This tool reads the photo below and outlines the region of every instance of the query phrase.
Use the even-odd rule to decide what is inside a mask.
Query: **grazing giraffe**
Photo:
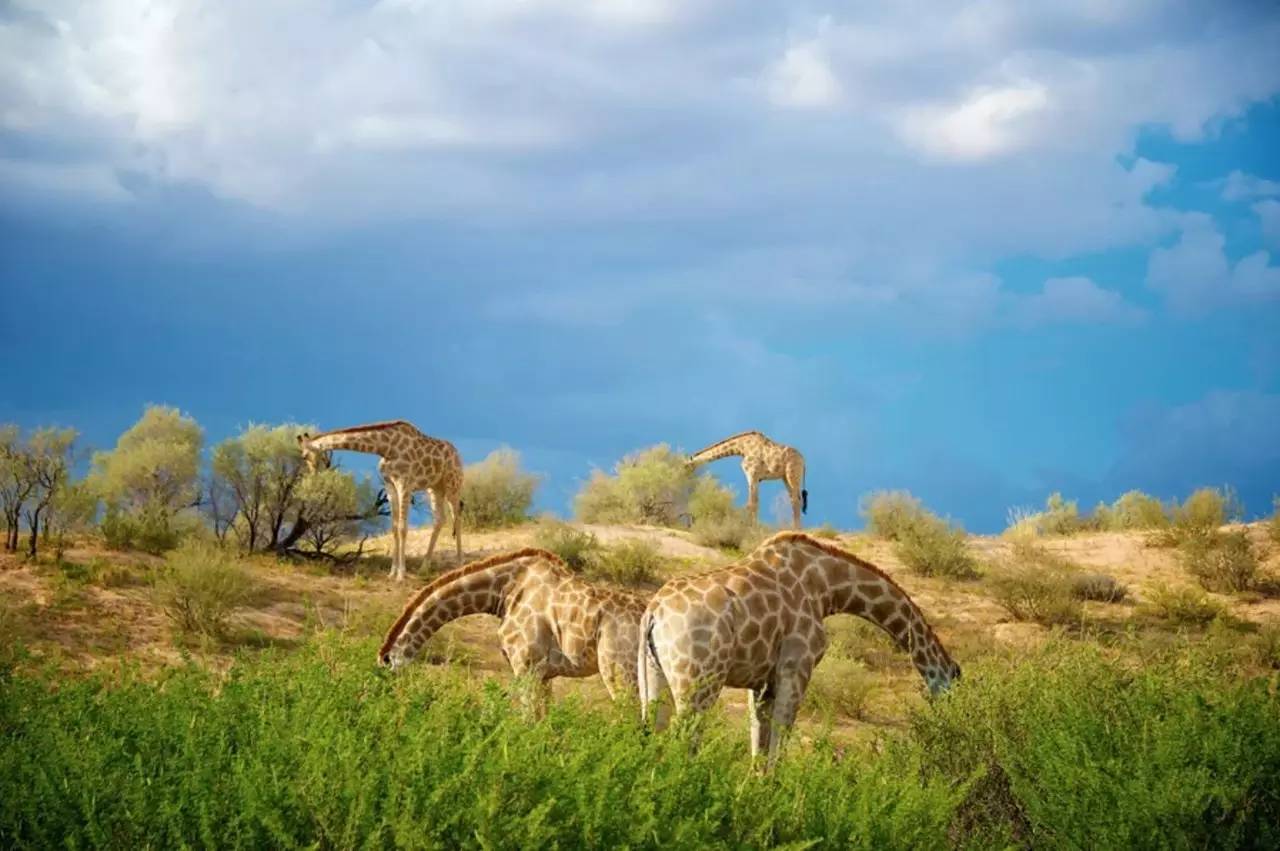
[[[758,431],[748,431],[733,436],[705,448],[688,457],[686,463],[691,469],[728,456],[742,456],[741,466],[748,484],[747,512],[754,522],[758,514],[758,487],[761,480],[782,479],[787,487],[793,510],[793,526],[797,529],[801,528],[801,514],[807,511],[808,493],[804,488],[805,466],[803,455],[796,449],[773,441]]]
[[[779,532],[736,563],[705,574],[675,578],[662,586],[648,604],[641,625],[641,648],[638,660],[642,714],[664,688],[670,687],[677,714],[701,713],[713,704],[724,686],[749,689],[752,757],[767,751],[769,767],[775,763],[782,736],[792,725],[812,673],[828,646],[823,619],[838,613],[854,614],[880,627],[908,654],[933,695],[943,690],[960,676],[960,669],[944,649],[917,605],[896,583],[876,567],[836,547],[798,532]]]
[[[577,578],[557,556],[540,549],[526,548],[475,561],[439,576],[415,595],[390,629],[379,652],[378,663],[394,670],[412,660],[441,625],[465,615],[487,613],[502,619],[498,631],[502,651],[516,677],[532,676],[534,712],[541,715],[550,694],[549,680],[559,676],[577,678],[600,674],[613,700],[637,693],[636,662],[639,646],[639,623],[646,601],[638,595],[593,585]]]
[[[462,551],[460,530],[463,469],[459,453],[451,442],[425,435],[409,422],[398,420],[362,425],[326,432],[312,436],[304,432],[296,439],[311,472],[328,466],[330,454],[335,449],[375,454],[381,457],[378,466],[390,503],[392,523],[392,577],[399,581],[405,578],[405,547],[408,525],[408,513],[413,493],[424,490],[428,493],[433,519],[433,529],[424,563],[429,563],[444,522],[444,507],[449,506],[453,514],[452,534],[455,539],[459,561]]]

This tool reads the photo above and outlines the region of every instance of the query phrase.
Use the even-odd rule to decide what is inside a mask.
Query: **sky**
[[[564,513],[591,470],[659,441],[690,451],[750,428],[799,448],[808,459],[809,523],[858,527],[859,496],[876,489],[906,489],[975,532],[999,531],[1011,507],[1039,505],[1055,490],[1087,507],[1136,487],[1168,499],[1205,485],[1233,485],[1252,516],[1269,512],[1280,482],[1280,8],[1271,2],[1080,2],[728,3],[721,0],[229,0],[225,2],[0,0],[0,421],[76,426],[89,446],[108,449],[149,403],[174,404],[200,421],[211,444],[251,423],[308,422],[327,429],[398,417],[456,443],[468,463],[509,445],[542,477],[537,508]],[[742,473],[727,459],[710,470],[744,496]],[[762,517],[770,521],[780,482],[762,485]]]

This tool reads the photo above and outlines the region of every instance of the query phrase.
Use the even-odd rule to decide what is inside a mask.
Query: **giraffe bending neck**
[[[314,449],[323,451],[342,450],[376,454],[381,454],[385,447],[385,443],[379,439],[379,432],[398,425],[409,425],[401,421],[385,422],[325,432],[309,438],[309,443]]]
[[[818,597],[823,618],[838,614],[851,614],[872,623],[890,636],[898,647],[909,655],[931,693],[937,693],[950,685],[955,666],[918,606],[900,586],[878,568],[854,555],[801,534],[784,532],[769,541],[788,540],[817,549],[835,558],[823,562],[825,589]]]
[[[508,586],[529,558],[543,558],[559,563],[559,559],[546,551],[528,548],[466,565],[438,577],[422,589],[409,603],[389,631],[379,651],[379,661],[394,668],[413,660],[430,639],[444,624],[461,617],[473,614],[490,614],[501,617],[506,609]]]
[[[753,430],[741,433],[725,439],[709,446],[691,455],[688,460],[689,464],[696,466],[708,463],[726,457],[742,455],[745,449],[743,445],[747,439],[760,437],[761,433]]]

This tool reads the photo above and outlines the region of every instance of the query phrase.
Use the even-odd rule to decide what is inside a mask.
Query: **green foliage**
[[[635,523],[675,527],[685,520],[714,522],[728,516],[732,508],[733,494],[709,475],[698,476],[686,465],[684,456],[672,451],[667,444],[660,444],[625,456],[616,466],[612,476],[597,469],[575,497],[575,516],[583,522],[616,524]]]
[[[522,471],[519,453],[505,447],[492,451],[483,461],[466,466],[462,494],[464,522],[468,528],[496,528],[520,524],[528,520],[539,476]]]
[[[128,515],[146,508],[171,514],[194,503],[197,495],[200,450],[203,442],[203,432],[197,423],[174,408],[153,405],[146,408],[140,420],[120,436],[114,450],[95,453],[93,481],[99,493],[108,503]]]
[[[870,671],[864,663],[835,652],[829,652],[814,672],[804,696],[804,706],[811,709],[826,723],[835,723],[843,719],[864,720],[869,701],[881,676]]]
[[[1156,498],[1137,490],[1131,490],[1119,497],[1111,506],[1108,521],[1103,528],[1111,530],[1130,530],[1163,528],[1169,525],[1170,519],[1163,504]]]
[[[959,579],[969,579],[978,576],[977,563],[968,549],[966,532],[962,528],[929,512],[919,500],[906,491],[879,491],[862,498],[859,512],[866,518],[868,532],[895,543],[895,554],[912,570],[925,576],[940,576]]]
[[[1011,667],[994,661],[968,666],[963,683],[931,710],[916,714],[909,736],[922,752],[926,776],[976,776],[956,814],[953,834],[972,836],[980,847],[1003,846],[1073,848],[1264,847],[1280,843],[1280,725],[1275,725],[1280,698],[1263,680],[1231,682],[1210,658],[1183,651],[1136,669],[1107,659],[1098,647],[1054,643]]]
[[[189,540],[168,556],[164,566],[157,571],[154,582],[154,592],[157,603],[182,632],[217,637],[225,635],[228,617],[251,596],[253,585],[251,575],[224,550],[211,544]]]
[[[136,549],[153,554],[159,554],[175,548],[182,538],[184,530],[190,530],[190,524],[180,524],[160,505],[146,505],[131,514],[125,514],[118,507],[108,504],[100,529],[108,546],[118,550]]]
[[[1153,536],[1152,542],[1158,545],[1183,547],[1210,544],[1221,526],[1239,516],[1239,504],[1230,488],[1219,489],[1206,487],[1196,490],[1181,503],[1173,505],[1170,525]]]
[[[1063,571],[1025,562],[1019,562],[993,572],[988,579],[994,598],[1010,615],[1019,620],[1032,621],[1046,626],[1079,625],[1083,617],[1083,607],[1075,594],[1072,577]]]
[[[819,527],[809,530],[809,534],[815,537],[830,540],[838,540],[841,534],[839,530],[828,522]]]
[[[680,734],[640,735],[633,707],[590,710],[574,699],[554,701],[544,721],[528,723],[499,684],[420,664],[391,677],[370,663],[376,641],[324,637],[289,655],[272,652],[241,660],[224,675],[189,666],[152,681],[116,674],[69,680],[22,674],[7,676],[0,697],[0,840],[4,847],[502,847],[713,848],[1174,847],[1274,847],[1280,840],[1280,698],[1261,681],[1231,682],[1199,656],[1157,660],[1135,671],[1088,647],[1054,646],[1015,663],[992,660],[968,665],[961,684],[913,716],[909,726],[846,754],[821,739],[810,747],[793,738],[775,772],[763,776],[751,768],[741,717],[730,728],[709,718],[696,754]]]
[[[600,542],[594,534],[577,529],[565,523],[545,519],[539,523],[534,537],[535,545],[556,555],[572,569],[581,572],[587,571],[601,547]]]
[[[696,520],[691,530],[693,540],[703,546],[712,547],[736,554],[749,552],[761,543],[770,533],[769,529],[750,518],[744,510],[737,509],[722,518]]]
[[[1280,545],[1280,496],[1273,498],[1273,513],[1267,522],[1267,526],[1268,536],[1274,544]]]
[[[1074,576],[1071,580],[1071,593],[1076,599],[1109,603],[1121,602],[1128,595],[1128,588],[1114,578],[1104,574],[1091,573]]]
[[[1046,501],[1045,508],[1038,512],[1020,509],[1010,510],[1010,521],[1006,534],[1025,534],[1059,536],[1075,534],[1096,523],[1096,521],[1087,520],[1080,515],[1077,501],[1064,499],[1059,492],[1053,492]]]
[[[900,540],[904,533],[923,517],[929,516],[920,500],[906,491],[878,491],[863,497],[860,503],[859,512],[866,520],[867,532],[891,541]]]
[[[629,538],[594,553],[589,562],[588,574],[593,578],[631,585],[656,584],[665,562],[657,545],[650,540]]]
[[[1189,586],[1157,586],[1148,592],[1145,608],[1152,614],[1175,625],[1202,626],[1211,622],[1226,612],[1222,604],[1206,595],[1203,590]]]
[[[1241,592],[1251,590],[1258,581],[1258,560],[1246,531],[1242,530],[1219,532],[1215,530],[1204,536],[1195,535],[1187,537],[1180,549],[1180,557],[1185,568],[1208,590],[1219,592]]]
[[[972,579],[979,575],[976,561],[967,546],[967,536],[963,528],[932,515],[924,514],[898,532],[895,553],[908,568],[922,575],[945,577],[955,579]]]

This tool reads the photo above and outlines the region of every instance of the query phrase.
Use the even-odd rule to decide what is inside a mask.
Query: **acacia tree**
[[[27,455],[18,426],[10,424],[0,427],[0,511],[3,515],[5,528],[4,551],[15,552],[18,547],[20,525],[23,507],[36,485],[30,474],[30,466],[27,462]]]
[[[156,549],[162,549],[173,544],[172,524],[176,513],[198,504],[200,453],[204,433],[195,420],[170,407],[153,405],[146,407],[140,420],[122,434],[113,450],[96,453],[93,460],[92,485],[107,504],[108,520],[122,516],[131,523],[140,524]]]
[[[252,425],[214,448],[207,503],[216,529],[235,536],[245,551],[301,552],[310,555],[329,555],[338,539],[357,534],[382,513],[387,502],[382,494],[375,495],[367,482],[359,485],[349,473],[335,468],[309,475],[298,447],[297,434],[315,428],[293,423],[276,426]]]
[[[27,443],[25,462],[28,469],[27,476],[34,485],[24,507],[24,513],[29,531],[28,555],[34,558],[37,554],[38,541],[42,522],[48,523],[51,507],[64,493],[68,485],[75,443],[78,433],[73,429],[42,428],[33,433]]]

